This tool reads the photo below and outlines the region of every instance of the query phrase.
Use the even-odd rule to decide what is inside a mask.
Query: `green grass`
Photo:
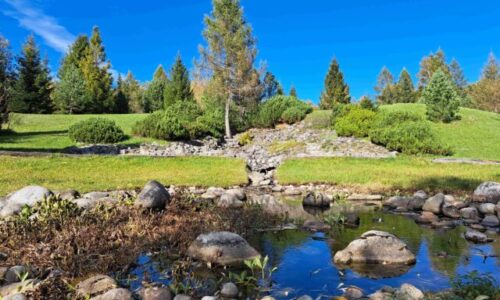
[[[161,182],[166,185],[191,186],[229,186],[245,184],[247,180],[244,161],[237,159],[205,157],[173,158],[93,156],[79,157],[63,157],[58,155],[43,157],[16,157],[0,156],[0,196],[28,185],[41,185],[53,190],[74,189],[83,192],[102,190],[127,189],[141,187],[149,180],[153,179]]]
[[[500,181],[500,166],[494,165],[448,164],[431,163],[430,158],[401,157],[390,159],[335,158],[289,159],[278,169],[277,177],[280,184],[326,183],[374,191],[407,190],[428,189],[432,190],[465,191],[470,192],[484,181]]]
[[[59,151],[75,145],[67,136],[67,131],[70,126],[82,120],[94,117],[100,117],[109,119],[115,121],[117,124],[130,138],[122,142],[123,145],[138,144],[145,141],[151,141],[151,139],[145,139],[132,136],[132,128],[136,122],[145,118],[147,114],[104,115],[43,115],[21,114],[12,114],[10,121],[9,128],[13,131],[0,134],[0,150],[37,151]]]
[[[454,157],[496,160],[500,160],[500,114],[471,109],[462,108],[459,115],[461,119],[448,124],[442,123],[433,123],[433,127],[441,141],[452,148]],[[388,111],[402,111],[417,112],[425,116],[425,105],[419,104],[396,104],[394,105],[381,106],[381,110]]]

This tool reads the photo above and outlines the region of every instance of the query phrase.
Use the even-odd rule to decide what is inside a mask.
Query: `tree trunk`
[[[231,139],[232,137],[231,131],[229,114],[230,112],[230,105],[232,97],[230,93],[226,101],[225,110],[225,126],[226,138]]]

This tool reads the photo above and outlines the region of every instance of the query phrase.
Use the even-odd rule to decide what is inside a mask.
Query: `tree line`
[[[500,65],[492,51],[481,73],[479,81],[472,83],[468,82],[460,65],[457,60],[453,59],[448,63],[444,51],[440,49],[435,53],[431,53],[420,61],[420,68],[417,75],[418,83],[416,87],[410,74],[406,68],[402,69],[397,80],[385,65],[381,70],[378,76],[376,85],[374,89],[376,93],[375,100],[378,104],[411,103],[419,102],[422,98],[423,93],[434,75],[439,72],[443,73],[444,77],[439,79],[447,86],[451,86],[456,94],[460,106],[496,112],[500,113]],[[333,59],[325,79],[324,90],[321,96],[320,105],[321,109],[331,109],[337,104],[345,104],[350,102],[349,86],[345,81],[337,59]],[[363,96],[360,100],[372,100],[367,96]]]

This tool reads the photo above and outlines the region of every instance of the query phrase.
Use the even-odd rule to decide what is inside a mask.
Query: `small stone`
[[[422,291],[414,286],[410,284],[402,284],[399,290],[396,294],[399,296],[401,296],[405,299],[410,300],[419,300],[424,298],[425,297]]]
[[[332,227],[328,225],[323,222],[315,220],[308,220],[304,222],[303,227],[306,230],[314,232],[325,232],[330,230],[331,228]]]
[[[92,298],[89,300],[133,300],[132,293],[126,289],[122,288],[115,288],[117,289],[112,289],[98,296]]]
[[[76,292],[79,297],[92,297],[106,292],[113,289],[117,288],[116,281],[112,278],[108,276],[104,275],[96,275],[85,280],[77,284],[76,288]]]
[[[237,297],[239,292],[237,286],[233,283],[231,282],[229,282],[222,285],[222,287],[221,292],[220,292],[223,297],[230,298],[235,298]]]
[[[298,297],[297,300],[313,300],[313,298],[308,295],[305,295]]]
[[[479,216],[477,209],[474,207],[468,207],[460,209],[460,211],[462,218],[467,219],[476,220],[480,217]]]
[[[484,234],[480,232],[473,230],[467,230],[465,234],[465,237],[466,239],[475,243],[487,243],[488,241],[488,237]]]
[[[343,297],[347,298],[349,300],[362,299],[364,296],[363,290],[361,288],[354,286],[350,286],[346,288],[343,294]]]
[[[139,296],[140,294],[142,300],[172,300],[172,294],[170,290],[171,289],[166,288],[156,287],[153,287],[149,288],[143,289],[139,292]]]
[[[439,219],[436,215],[431,212],[423,211],[421,215],[415,220],[417,223],[424,224],[428,224],[433,223],[439,221]]]
[[[183,294],[179,294],[175,296],[174,299],[175,300],[192,300],[193,298],[191,296]]]
[[[303,204],[304,206],[325,207],[329,207],[332,201],[332,198],[325,194],[320,192],[310,192],[305,196],[303,200]]]
[[[441,193],[438,194],[426,200],[422,208],[423,211],[427,211],[431,212],[435,214],[439,214],[441,213],[442,205],[443,205],[445,196]]]
[[[479,210],[482,214],[487,215],[494,215],[495,213],[495,204],[489,203],[484,203],[479,206]]]
[[[428,194],[424,191],[422,190],[420,190],[416,192],[413,194],[413,198],[414,197],[426,200],[428,198]]]
[[[498,218],[494,215],[488,215],[482,220],[481,224],[484,226],[489,227],[496,227],[500,225],[500,222]]]

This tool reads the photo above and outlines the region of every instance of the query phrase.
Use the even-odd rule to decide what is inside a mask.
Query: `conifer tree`
[[[112,77],[108,70],[112,67],[107,59],[100,32],[98,27],[94,27],[85,55],[81,65],[82,71],[84,75],[86,84],[93,101],[93,112],[100,113],[112,112],[114,109],[112,90]]]
[[[320,106],[323,109],[331,109],[337,104],[345,104],[350,102],[349,86],[344,82],[343,72],[342,74],[338,63],[336,59],[333,59],[326,77],[324,90],[321,97]]]
[[[115,108],[114,112],[120,114],[124,114],[129,113],[129,100],[125,94],[123,88],[123,80],[120,74],[119,76],[118,74],[117,85],[114,91],[114,96]]]
[[[271,72],[266,72],[266,73],[263,80],[263,91],[261,99],[264,100],[268,99],[280,93],[280,90],[282,95],[283,91],[281,85],[275,77]]]
[[[232,134],[230,120],[231,106],[236,105],[241,106],[243,112],[246,107],[255,108],[262,95],[262,88],[260,82],[260,75],[254,66],[257,53],[256,42],[252,34],[252,30],[245,20],[242,7],[239,0],[213,0],[213,9],[211,15],[205,18],[205,29],[203,34],[208,46],[200,48],[201,59],[198,66],[210,79],[210,83],[216,87],[216,97],[224,99],[224,120],[226,137],[231,138]]]
[[[168,83],[168,79],[164,69],[162,65],[159,65],[154,73],[152,81],[148,85],[144,93],[143,100],[143,108],[144,112],[151,112],[162,109],[164,104],[164,95],[165,89]],[[139,112],[140,108],[131,106],[131,110],[135,112]]]
[[[11,86],[14,75],[12,68],[12,58],[9,46],[9,42],[0,34],[0,130],[3,123],[6,123],[8,118],[8,112],[7,108],[9,101],[11,93]]]
[[[170,79],[166,85],[164,90],[163,103],[164,107],[168,107],[179,101],[192,101],[194,98],[189,77],[189,73],[187,69],[183,64],[182,59],[179,54],[176,58],[175,62],[171,69],[170,74]]]
[[[482,79],[495,80],[500,79],[500,66],[493,52],[490,52],[487,63],[486,64],[483,70],[482,75]]]
[[[407,70],[404,67],[400,74],[398,82],[396,86],[396,92],[395,103],[413,103],[417,102],[417,96],[411,76]]]
[[[63,59],[60,67],[58,71],[58,78],[62,78],[67,67],[73,66],[81,70],[89,47],[89,41],[87,35],[81,35],[77,37],[77,38],[70,47],[67,53]]]
[[[446,57],[444,52],[441,48],[435,53],[431,53],[427,56],[422,59],[420,63],[420,68],[419,72],[417,76],[419,80],[418,87],[419,89],[423,89],[428,83],[432,77],[434,73],[440,70],[447,76],[452,77],[450,72],[449,67],[446,62]]]
[[[397,95],[397,90],[394,83],[394,78],[392,74],[387,67],[384,66],[381,70],[377,78],[377,84],[374,89],[377,93],[376,99],[379,104],[389,104],[394,103]]]
[[[427,116],[429,120],[434,121],[450,122],[456,119],[460,103],[460,97],[457,92],[454,84],[449,76],[443,71],[439,70],[435,72],[422,93],[422,102],[426,104]]]
[[[126,76],[122,83],[122,90],[127,100],[127,106],[129,110],[132,106],[136,112],[143,112],[143,90],[141,85],[134,76],[129,70]],[[124,107],[119,110],[124,110]]]
[[[289,95],[292,97],[297,98],[298,98],[297,91],[294,85],[292,85],[290,91]]]
[[[456,86],[461,90],[465,90],[467,86],[467,81],[465,77],[464,73],[460,65],[457,60],[453,58],[449,66],[451,77]]]
[[[17,79],[13,87],[12,97],[9,103],[8,109],[12,112],[33,113],[48,113],[52,112],[52,103],[50,95],[52,90],[52,84],[48,68],[47,60],[41,61],[39,49],[32,34],[23,46],[21,56],[17,59],[18,69]]]
[[[72,64],[67,64],[60,80],[56,85],[53,95],[54,103],[59,112],[70,114],[77,114],[87,112],[92,108],[92,100],[86,86],[83,74],[79,68]]]

